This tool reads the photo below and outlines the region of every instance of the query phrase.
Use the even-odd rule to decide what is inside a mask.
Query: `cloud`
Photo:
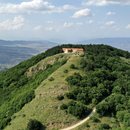
[[[78,22],[77,25],[83,25],[83,23]]]
[[[116,24],[115,23],[114,21],[109,21],[111,22],[106,22],[106,25],[112,26]]]
[[[53,23],[53,21],[47,21],[44,23],[49,23],[47,24],[52,23]]]
[[[129,29],[130,29],[130,23],[129,26],[128,24],[126,28]]]
[[[118,26],[113,26],[113,28],[116,28]]]
[[[64,5],[63,8],[65,10],[73,10],[78,9],[74,6],[70,5]]]
[[[111,4],[115,4],[126,5],[130,5],[130,0],[88,0],[88,2],[82,2],[82,5],[87,6],[92,6],[90,5],[97,6],[105,6]]]
[[[106,0],[90,0],[87,2],[82,2],[82,5],[87,6],[95,5],[96,6],[103,6],[107,5],[107,4]]]
[[[80,10],[75,13],[72,17],[73,18],[77,18],[86,17],[90,17],[94,15],[90,12],[90,9],[86,8],[87,9]]]
[[[93,23],[93,20],[88,21],[90,22],[86,22],[89,24]]]
[[[50,28],[46,28],[46,30],[50,31],[54,30],[54,27],[48,27]]]
[[[59,13],[64,11],[60,8],[56,7],[52,5],[50,4],[52,3],[45,2],[42,0],[33,0],[29,2],[23,2],[20,4],[11,4],[9,3],[4,5],[0,5],[0,13],[3,14],[22,14],[27,13],[29,14],[33,12],[34,13],[40,12],[43,13],[52,13],[57,12]]]
[[[43,29],[42,25],[35,27],[34,30],[38,31]]]
[[[65,27],[69,27],[73,26],[73,23],[68,23],[68,25],[66,21],[63,26]]]
[[[116,13],[114,12],[109,12],[105,15],[114,15]]]
[[[25,23],[25,19],[21,16],[19,15],[18,17],[14,17],[14,20],[13,21],[9,20],[9,19],[5,21],[2,23],[0,23],[0,30],[17,30],[21,28]]]

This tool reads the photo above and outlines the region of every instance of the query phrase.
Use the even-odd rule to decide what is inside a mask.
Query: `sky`
[[[69,43],[74,42],[96,38],[117,37],[130,37],[130,0],[45,0],[16,0],[1,0],[0,3],[0,39],[7,40],[37,40],[60,41],[64,41]]]

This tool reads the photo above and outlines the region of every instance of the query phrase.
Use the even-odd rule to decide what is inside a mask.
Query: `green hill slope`
[[[61,67],[53,73],[45,80],[42,83],[35,91],[35,93],[36,97],[29,103],[23,107],[21,111],[14,115],[15,117],[15,119],[11,121],[11,125],[4,129],[11,130],[23,128],[23,130],[26,126],[30,118],[39,120],[40,122],[46,126],[48,130],[50,129],[54,129],[56,127],[57,129],[68,126],[72,124],[74,124],[79,120],[74,117],[65,113],[64,111],[60,111],[59,106],[63,103],[65,103],[69,100],[67,99],[63,101],[59,101],[56,99],[57,95],[62,95],[69,90],[69,86],[65,80],[66,77],[67,79],[67,76],[71,75],[76,72],[80,72],[80,70],[74,70],[69,68],[72,63],[74,64],[75,63],[76,65],[81,58],[81,57],[70,55],[71,56],[67,63]],[[70,71],[68,73],[64,73],[64,70],[67,69]],[[49,80],[52,76],[54,79],[53,81],[49,81]],[[67,55],[69,54],[64,54]],[[25,115],[24,117],[22,116]]]
[[[125,121],[129,116],[129,83],[130,67],[129,63],[130,53],[125,51],[120,50],[109,46],[103,45],[73,45],[69,44],[55,47],[48,50],[44,53],[38,55],[28,60],[23,62],[16,66],[0,74],[0,129],[10,130],[19,129],[25,129],[30,119],[35,119],[41,122],[44,127],[43,129],[47,130],[64,128],[74,124],[81,120],[89,114],[94,107],[96,107],[97,113],[86,123],[78,128],[85,129],[95,129],[95,130],[108,128],[112,129],[123,126],[124,128],[129,127],[129,120]],[[73,47],[84,48],[85,56],[83,57],[77,56],[74,54],[65,54],[61,53],[63,48]],[[116,93],[101,104],[97,105],[100,101],[112,93]],[[118,113],[126,113],[123,116]],[[106,121],[111,119],[111,122]]]

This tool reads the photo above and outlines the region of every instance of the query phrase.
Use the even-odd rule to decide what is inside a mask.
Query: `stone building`
[[[63,53],[74,53],[78,54],[79,53],[83,53],[83,48],[63,48],[61,49],[65,52]]]

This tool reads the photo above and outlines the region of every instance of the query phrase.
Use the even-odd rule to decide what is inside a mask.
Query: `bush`
[[[63,100],[64,98],[64,96],[62,95],[58,95],[56,99],[59,100]]]
[[[98,103],[97,99],[93,98],[92,100],[92,104],[97,105],[95,104],[99,104]]]
[[[11,118],[12,120],[16,118],[16,116],[14,114]]]
[[[93,116],[89,118],[91,119],[89,120],[92,120],[94,122],[100,122],[100,120]]]
[[[47,64],[46,69],[49,68],[50,68],[54,65],[48,64]]]
[[[98,130],[102,130],[107,129],[107,130],[111,128],[110,127],[108,124],[104,123],[102,124],[100,124],[99,128],[98,126]]]
[[[23,119],[26,115],[24,114],[22,114]]]
[[[38,121],[35,119],[30,119],[27,125],[27,126],[26,130],[39,130],[42,126],[42,124]]]
[[[72,93],[70,92],[66,92],[65,95],[68,99],[73,99],[74,97]]]
[[[69,107],[65,104],[63,104],[60,106],[60,110],[64,110],[68,108]]]
[[[50,76],[49,81],[53,81],[54,79],[55,78],[51,77]]]
[[[90,126],[87,122],[86,127],[90,127]]]
[[[65,68],[64,73],[68,73],[68,70],[66,69]]]
[[[75,69],[75,65],[73,63],[72,65],[71,63],[70,68]]]
[[[68,113],[69,113],[78,118],[81,118],[85,116],[85,114],[86,116],[89,111],[89,109],[85,106],[81,104],[79,104],[75,102],[71,102],[70,105],[68,103]]]

